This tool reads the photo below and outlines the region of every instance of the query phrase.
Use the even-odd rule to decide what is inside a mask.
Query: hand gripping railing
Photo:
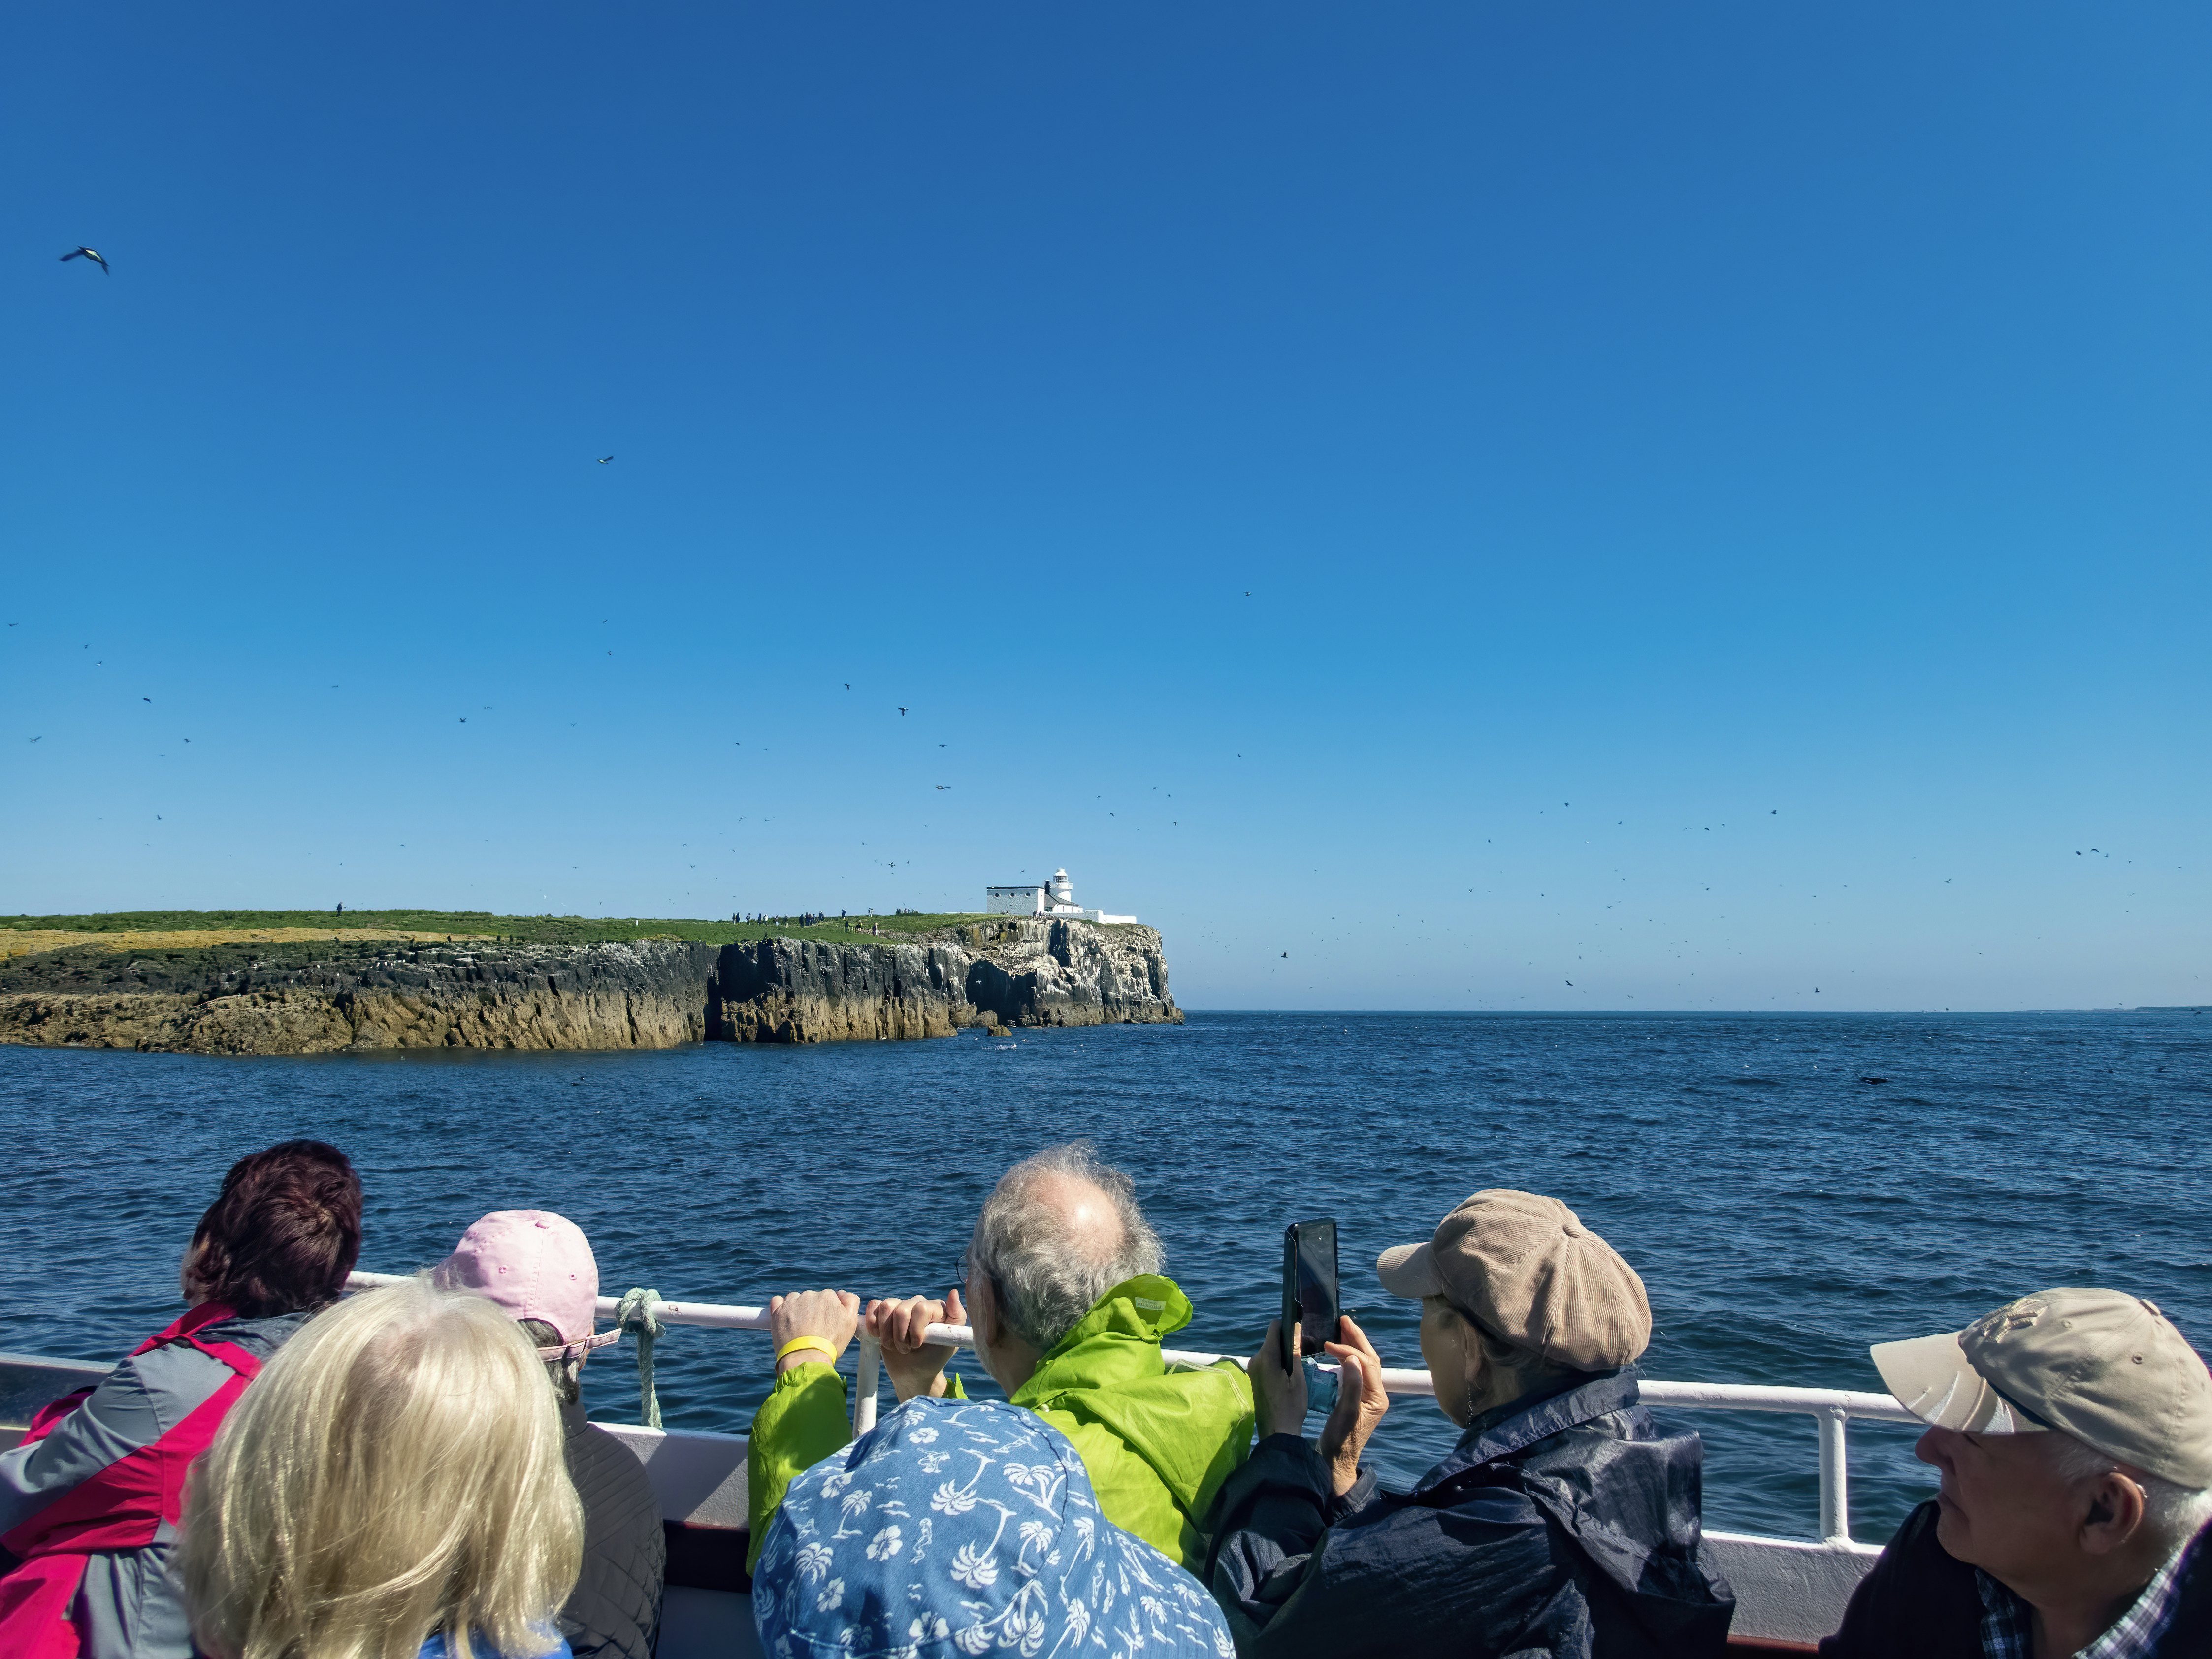
[[[1673,1408],[1750,1411],[1813,1416],[1819,1425],[1819,1519],[1821,1538],[1828,1544],[1849,1544],[1846,1425],[1850,1418],[1908,1423],[1918,1421],[1890,1395],[1856,1391],[1759,1385],[1696,1383],[1643,1379],[1638,1389],[1644,1403]],[[767,1332],[771,1317],[764,1307],[659,1301],[653,1310],[663,1324]],[[881,1365],[879,1346],[864,1332],[858,1340],[853,1430],[855,1438],[875,1427]],[[1434,1396],[1434,1383],[1427,1370],[1384,1368],[1380,1375],[1384,1387],[1391,1395]],[[926,1337],[934,1346],[974,1347],[973,1329],[967,1325],[933,1324]],[[1164,1348],[1166,1363],[1202,1366],[1240,1357]],[[349,1279],[349,1288],[358,1290],[399,1282],[406,1276],[356,1272]],[[615,1318],[622,1298],[602,1296],[594,1304],[599,1318]]]

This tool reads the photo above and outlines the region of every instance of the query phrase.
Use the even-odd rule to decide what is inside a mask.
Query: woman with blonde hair
[[[529,1338],[488,1301],[414,1280],[366,1292],[315,1318],[273,1358],[228,1417],[189,1480],[180,1563],[196,1640],[213,1659],[530,1659],[568,1652],[553,1621],[580,1570],[581,1509],[565,1469],[559,1413]]]

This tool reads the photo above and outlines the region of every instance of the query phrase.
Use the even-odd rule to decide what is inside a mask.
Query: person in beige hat
[[[1820,1645],[1828,1659],[2156,1659],[2212,1654],[2212,1547],[2204,1542],[2212,1510],[2212,1377],[2199,1355],[2154,1304],[2114,1290],[2061,1287],[2018,1298],[1960,1331],[1875,1345],[1870,1352],[1885,1383],[1908,1410],[1928,1424],[1915,1452],[1942,1473],[1938,1497],[1910,1514],[1849,1603],[1841,1629]]]
[[[1648,1345],[1652,1323],[1644,1286],[1632,1267],[1559,1200],[1516,1190],[1479,1191],[1447,1215],[1427,1242],[1385,1250],[1376,1266],[1385,1291],[1421,1303],[1420,1344],[1441,1410],[1462,1431],[1455,1449],[1407,1494],[1382,1492],[1360,1454],[1388,1407],[1379,1355],[1349,1317],[1328,1350],[1342,1365],[1339,1397],[1316,1443],[1302,1437],[1308,1402],[1303,1368],[1285,1368],[1273,1325],[1250,1364],[1261,1440],[1223,1490],[1206,1573],[1243,1654],[1394,1655],[1542,1653],[1560,1659],[1722,1655],[1734,1597],[1705,1559],[1698,1507],[1703,1448],[1696,1437],[1661,1437],[1639,1403],[1632,1364]]]

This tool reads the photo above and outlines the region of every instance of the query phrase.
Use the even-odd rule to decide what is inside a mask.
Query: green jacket
[[[1198,1528],[1219,1486],[1250,1452],[1255,1412],[1249,1378],[1234,1360],[1200,1369],[1164,1364],[1160,1340],[1189,1322],[1192,1307],[1179,1288],[1162,1276],[1139,1276],[1114,1287],[1045,1357],[1011,1402],[1034,1411],[1069,1438],[1081,1455],[1106,1518],[1178,1561],[1203,1559],[1203,1541]],[[846,1443],[850,1435],[842,1380],[827,1365],[806,1364],[784,1373],[755,1419],[747,1457],[751,1540],[747,1567],[757,1560],[775,1510],[792,1477]]]

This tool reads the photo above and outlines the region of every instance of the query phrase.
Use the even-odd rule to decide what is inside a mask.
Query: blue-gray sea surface
[[[2212,1178],[2203,1155],[2212,1113],[2212,1017],[2106,1013],[1984,1017],[1679,1018],[1210,1013],[1188,1024],[801,1048],[719,1045],[625,1055],[478,1054],[239,1060],[0,1048],[9,1129],[0,1197],[0,1349],[110,1359],[175,1316],[177,1258],[227,1166],[241,1153],[294,1135],[332,1140],[356,1159],[368,1192],[363,1267],[399,1272],[437,1261],[481,1212],[550,1207],[577,1219],[595,1242],[605,1292],[649,1285],[668,1297],[739,1303],[826,1283],[867,1295],[944,1291],[983,1194],[1014,1156],[1081,1134],[1130,1171],[1198,1314],[1182,1346],[1249,1352],[1272,1312],[1285,1220],[1330,1214],[1340,1222],[1346,1292],[1389,1364],[1419,1365],[1414,1309],[1382,1294],[1371,1263],[1386,1245],[1419,1238],[1471,1190],[1510,1185],[1560,1195],[1642,1272],[1657,1322],[1644,1373],[1659,1378],[1879,1389],[1869,1342],[1957,1327],[2013,1295],[2055,1284],[2106,1284],[2154,1298],[2202,1347],[2212,1341]],[[1815,1514],[1815,1431],[1810,1419],[1698,1412],[1662,1414],[1707,1437],[1707,1524],[1809,1536]],[[670,1425],[742,1431],[770,1378],[763,1336],[679,1328],[659,1344],[659,1393]],[[1853,1425],[1853,1533],[1878,1541],[1933,1485],[1902,1425]],[[1455,1431],[1426,1400],[1401,1399],[1375,1443],[1386,1478],[1408,1481],[1450,1446]],[[637,1398],[627,1340],[586,1373],[594,1414],[635,1419]]]

